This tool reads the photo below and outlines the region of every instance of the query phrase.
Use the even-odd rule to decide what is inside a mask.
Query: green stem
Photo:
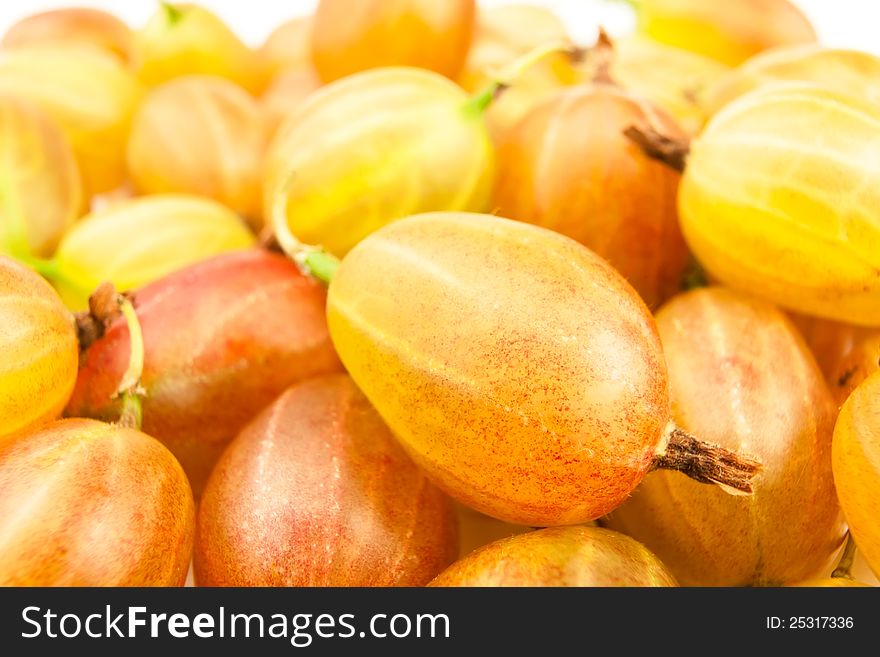
[[[336,272],[340,264],[340,260],[331,254],[320,250],[315,250],[310,252],[305,256],[304,263],[309,272],[316,278],[326,284],[329,284]]]
[[[494,79],[491,83],[475,94],[468,99],[464,107],[465,114],[468,116],[482,116],[491,104],[506,88],[504,84]]]
[[[580,49],[567,42],[557,41],[537,47],[517,58],[501,69],[491,82],[485,87],[469,98],[464,107],[465,111],[468,115],[482,115],[492,102],[517,81],[524,73],[544,59],[555,54],[561,54],[568,55],[573,58],[578,57],[581,53]]]
[[[853,579],[851,572],[856,553],[856,544],[852,537],[851,533],[848,532],[842,555],[836,567],[830,576],[833,578]]]
[[[293,260],[304,274],[312,276],[325,284],[329,285],[340,263],[339,259],[319,245],[306,245],[294,236],[290,229],[287,213],[289,193],[296,175],[292,173],[279,184],[276,190],[270,219],[277,240],[285,254]]]
[[[141,429],[143,422],[142,396],[146,393],[142,386],[142,378],[144,366],[145,350],[142,329],[131,301],[126,297],[119,295],[117,299],[120,309],[129,331],[130,353],[128,367],[123,375],[115,395],[122,398],[122,409],[118,424],[130,428]]]
[[[184,12],[178,7],[171,3],[160,0],[159,4],[165,13],[168,24],[172,27],[181,21],[184,16]]]

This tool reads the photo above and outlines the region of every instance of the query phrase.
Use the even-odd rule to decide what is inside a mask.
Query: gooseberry
[[[101,49],[117,57],[127,65],[132,57],[133,34],[128,25],[114,15],[98,9],[77,7],[55,9],[30,15],[16,23],[8,29],[0,42],[0,49],[13,49],[32,46],[83,46]]]
[[[683,585],[711,586],[780,585],[818,576],[831,562],[842,543],[845,530],[831,475],[830,442],[836,408],[822,375],[800,335],[783,314],[768,303],[718,286],[691,291],[672,300],[655,316],[668,368],[674,422],[685,430],[727,448],[756,455],[763,465],[751,496],[730,496],[694,483],[676,473],[658,472],[648,475],[631,497],[602,524],[636,538],[659,556]]]
[[[260,183],[264,153],[268,144],[268,127],[257,101],[236,84],[222,78],[209,76],[186,76],[161,85],[148,94],[135,117],[126,153],[128,169],[137,191],[148,194],[175,192],[197,194],[221,202],[257,226],[261,224],[261,192]]]
[[[59,416],[72,392],[76,381],[79,353],[74,320],[50,285],[31,270],[0,254],[0,353],[4,354],[0,362],[0,437],[34,428]]]
[[[165,443],[182,463],[197,496],[221,451],[243,426],[290,385],[323,374],[342,371],[329,339],[324,312],[325,292],[320,283],[302,274],[293,263],[279,255],[255,249],[221,255],[174,272],[135,292],[134,302],[144,338],[145,354],[142,383],[145,394],[142,402],[144,431]],[[66,411],[68,415],[115,420],[120,414],[120,400],[113,397],[129,359],[129,331],[121,318],[84,352],[77,384]]]
[[[414,213],[432,210],[487,210],[495,157],[481,112],[458,86],[436,73],[414,68],[382,68],[360,73],[321,88],[288,117],[274,136],[267,158],[264,183],[264,214],[278,213],[273,219],[288,225],[275,225],[276,233],[288,230],[304,242],[320,244],[336,255],[342,255],[365,236],[389,222]]]
[[[39,105],[61,128],[69,140],[77,159],[84,186],[86,198],[118,187],[126,177],[124,154],[132,117],[140,98],[140,89],[133,76],[116,57],[96,49],[66,48],[59,46],[33,46],[0,53],[0,93],[16,96]]]
[[[455,517],[448,499],[428,481],[405,454],[375,410],[346,375],[336,375],[311,380],[290,388],[240,433],[223,454],[211,476],[200,505],[194,566],[197,584],[219,586],[422,586],[454,560],[457,550]]]
[[[689,252],[679,229],[676,202],[680,174],[646,155],[622,133],[630,125],[654,126],[665,134],[685,137],[672,119],[643,100],[611,84],[597,83],[571,88],[541,102],[501,138],[498,153],[498,171],[492,205],[503,216],[549,228],[577,240],[608,260],[635,288],[649,307],[656,307],[681,289],[682,279],[689,260]]]
[[[0,583],[4,586],[182,586],[186,577],[193,542],[194,508],[192,493],[180,465],[158,441],[134,429],[83,419],[66,419],[0,443],[0,537]]]
[[[576,526],[550,528],[518,535],[494,542],[473,552],[448,568],[429,584],[433,587],[677,587],[676,579],[649,550],[631,538],[606,529]]]
[[[54,252],[62,233],[78,218],[83,201],[82,186],[74,154],[66,137],[53,121],[37,106],[12,96],[0,95],[0,252],[25,258],[29,255],[45,257]]]
[[[320,0],[312,21],[311,34],[312,61],[321,78],[327,83],[367,69],[392,66],[410,66],[429,69],[452,79],[460,72],[471,44],[476,13],[475,0],[447,0],[438,3],[434,0]]]
[[[62,238],[50,269],[45,273],[71,309],[82,310],[87,307],[89,295],[103,282],[110,281],[121,291],[133,290],[186,266],[226,252],[251,248],[256,240],[242,220],[230,210],[216,202],[190,195],[167,194],[142,197],[116,202],[76,223]]]
[[[343,364],[418,465],[449,495],[478,511],[509,522],[539,526],[584,523],[607,513],[625,500],[650,469],[662,466],[688,470],[691,476],[747,491],[756,463],[702,444],[678,432],[671,423],[665,364],[653,319],[638,295],[608,263],[574,240],[532,225],[486,215],[459,213],[431,213],[391,223],[365,239],[342,260],[330,283],[326,308],[331,337]]]

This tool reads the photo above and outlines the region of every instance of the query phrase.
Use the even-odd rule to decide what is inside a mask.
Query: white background
[[[816,28],[823,44],[864,50],[880,55],[880,0],[796,0],[796,4],[806,12]],[[225,20],[251,45],[258,45],[273,28],[286,19],[312,10],[316,0],[203,0],[199,3],[212,9]],[[613,34],[627,33],[632,25],[631,14],[627,8],[608,0],[479,0],[483,5],[506,4],[513,1],[552,7],[568,23],[573,37],[583,44],[590,44],[600,21]],[[51,8],[89,5],[111,11],[135,27],[142,25],[155,10],[158,4],[153,0],[0,0],[0,32],[4,32],[14,22],[26,15]],[[728,2],[734,0],[703,0],[707,2]]]

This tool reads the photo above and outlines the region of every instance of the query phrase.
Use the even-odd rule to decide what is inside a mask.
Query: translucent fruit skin
[[[500,540],[479,549],[452,565],[429,584],[433,587],[676,587],[677,583],[674,577],[650,551],[629,537],[601,528],[576,526],[543,529]]]
[[[788,313],[789,318],[798,329],[808,345],[831,388],[834,389],[832,378],[839,362],[850,353],[861,335],[871,333],[873,329],[858,327],[852,325],[831,320],[793,313]]]
[[[859,325],[880,326],[880,171],[873,164],[880,141],[880,109],[869,102],[810,84],[770,85],[746,94],[717,114],[692,146],[679,194],[679,213],[683,233],[694,254],[712,276],[727,285],[753,293],[795,311]]]
[[[817,41],[815,30],[801,11],[788,0],[738,0],[734,2],[708,2],[704,0],[641,0],[638,4],[639,32],[657,41],[704,55],[735,67],[756,53],[778,46]]]
[[[552,43],[564,44],[571,40],[561,20],[550,10],[532,5],[503,5],[481,9],[478,14],[476,31],[464,68],[458,77],[458,82],[469,94],[483,91],[505,67],[535,48]],[[498,140],[535,105],[558,90],[579,81],[578,72],[566,54],[543,57],[518,75],[515,84],[494,100],[486,111],[486,121],[494,139]]]
[[[269,126],[270,133],[274,133],[288,115],[298,108],[309,95],[323,85],[322,81],[311,61],[311,40],[312,18],[307,16],[287,21],[274,30],[266,40],[258,52],[268,83],[260,98],[260,103]]]
[[[174,457],[156,440],[136,430],[84,419],[71,419],[55,422],[33,432],[0,444],[0,578],[0,586],[183,586],[186,577],[192,550],[195,519],[193,499],[186,477]]]
[[[303,242],[322,245],[339,257],[370,233],[391,221],[420,212],[447,210],[482,211],[488,209],[494,166],[494,151],[481,114],[467,109],[468,97],[454,83],[434,73],[416,68],[387,68],[360,73],[322,88],[286,119],[275,136],[266,162],[264,189],[264,212],[268,217],[276,206],[278,194],[287,194],[287,216],[291,232]]]
[[[710,115],[704,106],[703,94],[732,69],[718,61],[693,52],[655,42],[649,39],[633,37],[613,41],[614,54],[611,70],[612,79],[626,90],[639,94],[671,115],[685,132],[690,135],[699,134]],[[595,74],[595,61],[588,58],[584,73],[590,80]]]
[[[254,245],[255,237],[242,220],[229,209],[211,200],[188,195],[162,194],[120,201],[81,220],[64,235],[56,253],[55,260],[60,276],[53,282],[67,305],[74,310],[88,309],[88,298],[103,281],[110,281],[121,291],[133,290],[187,266],[226,252],[247,249]]]
[[[264,71],[265,80],[271,80],[285,71],[306,69],[313,70],[311,55],[311,41],[312,19],[309,15],[284,22],[272,31],[257,53]]]
[[[288,386],[318,375],[342,370],[330,343],[324,314],[325,292],[320,283],[303,275],[287,258],[257,250],[222,255],[171,274],[136,292],[135,303],[145,342],[143,430],[165,443],[182,463],[198,496],[217,457],[239,430]],[[112,398],[129,360],[129,338],[125,323],[120,319],[86,352],[73,395],[66,414],[112,420],[119,418],[119,402]]]
[[[0,445],[4,436],[36,427],[59,416],[72,392],[76,380],[79,350],[73,318],[63,305],[54,290],[33,271],[4,256],[0,256],[0,377]]]
[[[846,519],[859,551],[865,558],[875,575],[880,577],[880,372],[876,372],[857,387],[842,408],[835,427],[832,453],[835,485]]]
[[[239,86],[217,76],[188,76],[174,80],[155,89],[146,97],[135,118],[128,144],[126,158],[130,174],[137,190],[145,194],[168,193],[191,193],[218,200],[257,226],[261,225],[261,176],[264,153],[268,145],[268,127],[257,101]]]
[[[225,78],[253,92],[259,91],[265,83],[254,54],[220,18],[205,8],[194,4],[174,3],[171,11],[161,6],[144,27],[135,34],[135,65],[139,79],[145,86],[152,87],[185,75],[211,75]]]
[[[390,66],[410,66],[428,69],[453,79],[462,69],[472,40],[476,11],[475,0],[364,0],[320,0],[313,20],[311,40],[312,61],[321,78],[327,83],[367,69]]]
[[[62,129],[69,140],[77,159],[87,197],[117,188],[125,180],[124,152],[132,117],[140,98],[140,88],[132,75],[116,57],[96,49],[37,46],[5,52],[0,60],[0,93],[13,95],[38,104]]]
[[[830,461],[831,438],[836,408],[818,367],[798,333],[783,314],[769,304],[723,288],[698,289],[671,300],[656,316],[668,368],[674,422],[681,428],[707,442],[755,456],[763,464],[751,496],[733,496],[720,489],[697,484],[678,472],[659,471],[649,474],[630,499],[603,521],[604,525],[634,537],[658,555],[683,585],[712,586],[779,585],[819,576],[832,561],[846,533],[834,490]]]
[[[270,84],[260,98],[260,105],[267,123],[269,134],[273,135],[283,123],[287,116],[297,110],[310,95],[322,86],[321,80],[311,68],[285,70],[275,75]]]
[[[197,585],[222,586],[422,586],[452,562],[457,554],[456,520],[450,502],[407,457],[375,410],[346,375],[338,375],[311,380],[290,388],[240,433],[223,455],[212,475],[200,506],[194,566]]]
[[[575,241],[535,226],[486,215],[435,212],[398,221],[371,235],[346,256],[329,287],[327,313],[332,340],[347,370],[415,460],[450,496],[483,513],[510,522],[540,526],[581,523],[609,512],[630,494],[649,468],[669,418],[665,366],[652,317],[633,289],[603,260]]]
[[[781,47],[756,55],[718,80],[701,94],[701,103],[710,115],[717,113],[723,107],[740,96],[754,89],[776,82],[813,82],[880,103],[880,58],[865,52],[823,47],[817,44],[801,44],[792,46]]]
[[[492,205],[500,215],[555,230],[578,241],[609,261],[635,288],[649,307],[656,307],[679,291],[690,255],[679,228],[676,203],[680,175],[646,155],[622,133],[629,125],[652,126],[671,136],[685,137],[674,121],[645,102],[616,87],[604,83],[575,87],[541,102],[501,139],[498,154],[498,171]]]
[[[10,27],[0,42],[0,48],[7,50],[38,45],[63,46],[82,46],[102,49],[117,57],[123,62],[127,63],[131,60],[133,35],[129,26],[112,14],[96,9],[78,7],[52,10],[31,15]]]
[[[52,254],[62,234],[78,217],[83,200],[82,186],[75,158],[68,140],[60,129],[38,106],[10,96],[0,96],[0,253],[19,254],[18,248],[36,256],[47,257]]]

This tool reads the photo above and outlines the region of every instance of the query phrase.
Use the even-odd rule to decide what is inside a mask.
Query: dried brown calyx
[[[655,457],[652,469],[666,469],[679,471],[698,482],[717,485],[723,488],[726,492],[739,495],[753,493],[752,481],[761,469],[761,463],[750,457],[699,440],[677,427],[672,425],[665,451]]]

